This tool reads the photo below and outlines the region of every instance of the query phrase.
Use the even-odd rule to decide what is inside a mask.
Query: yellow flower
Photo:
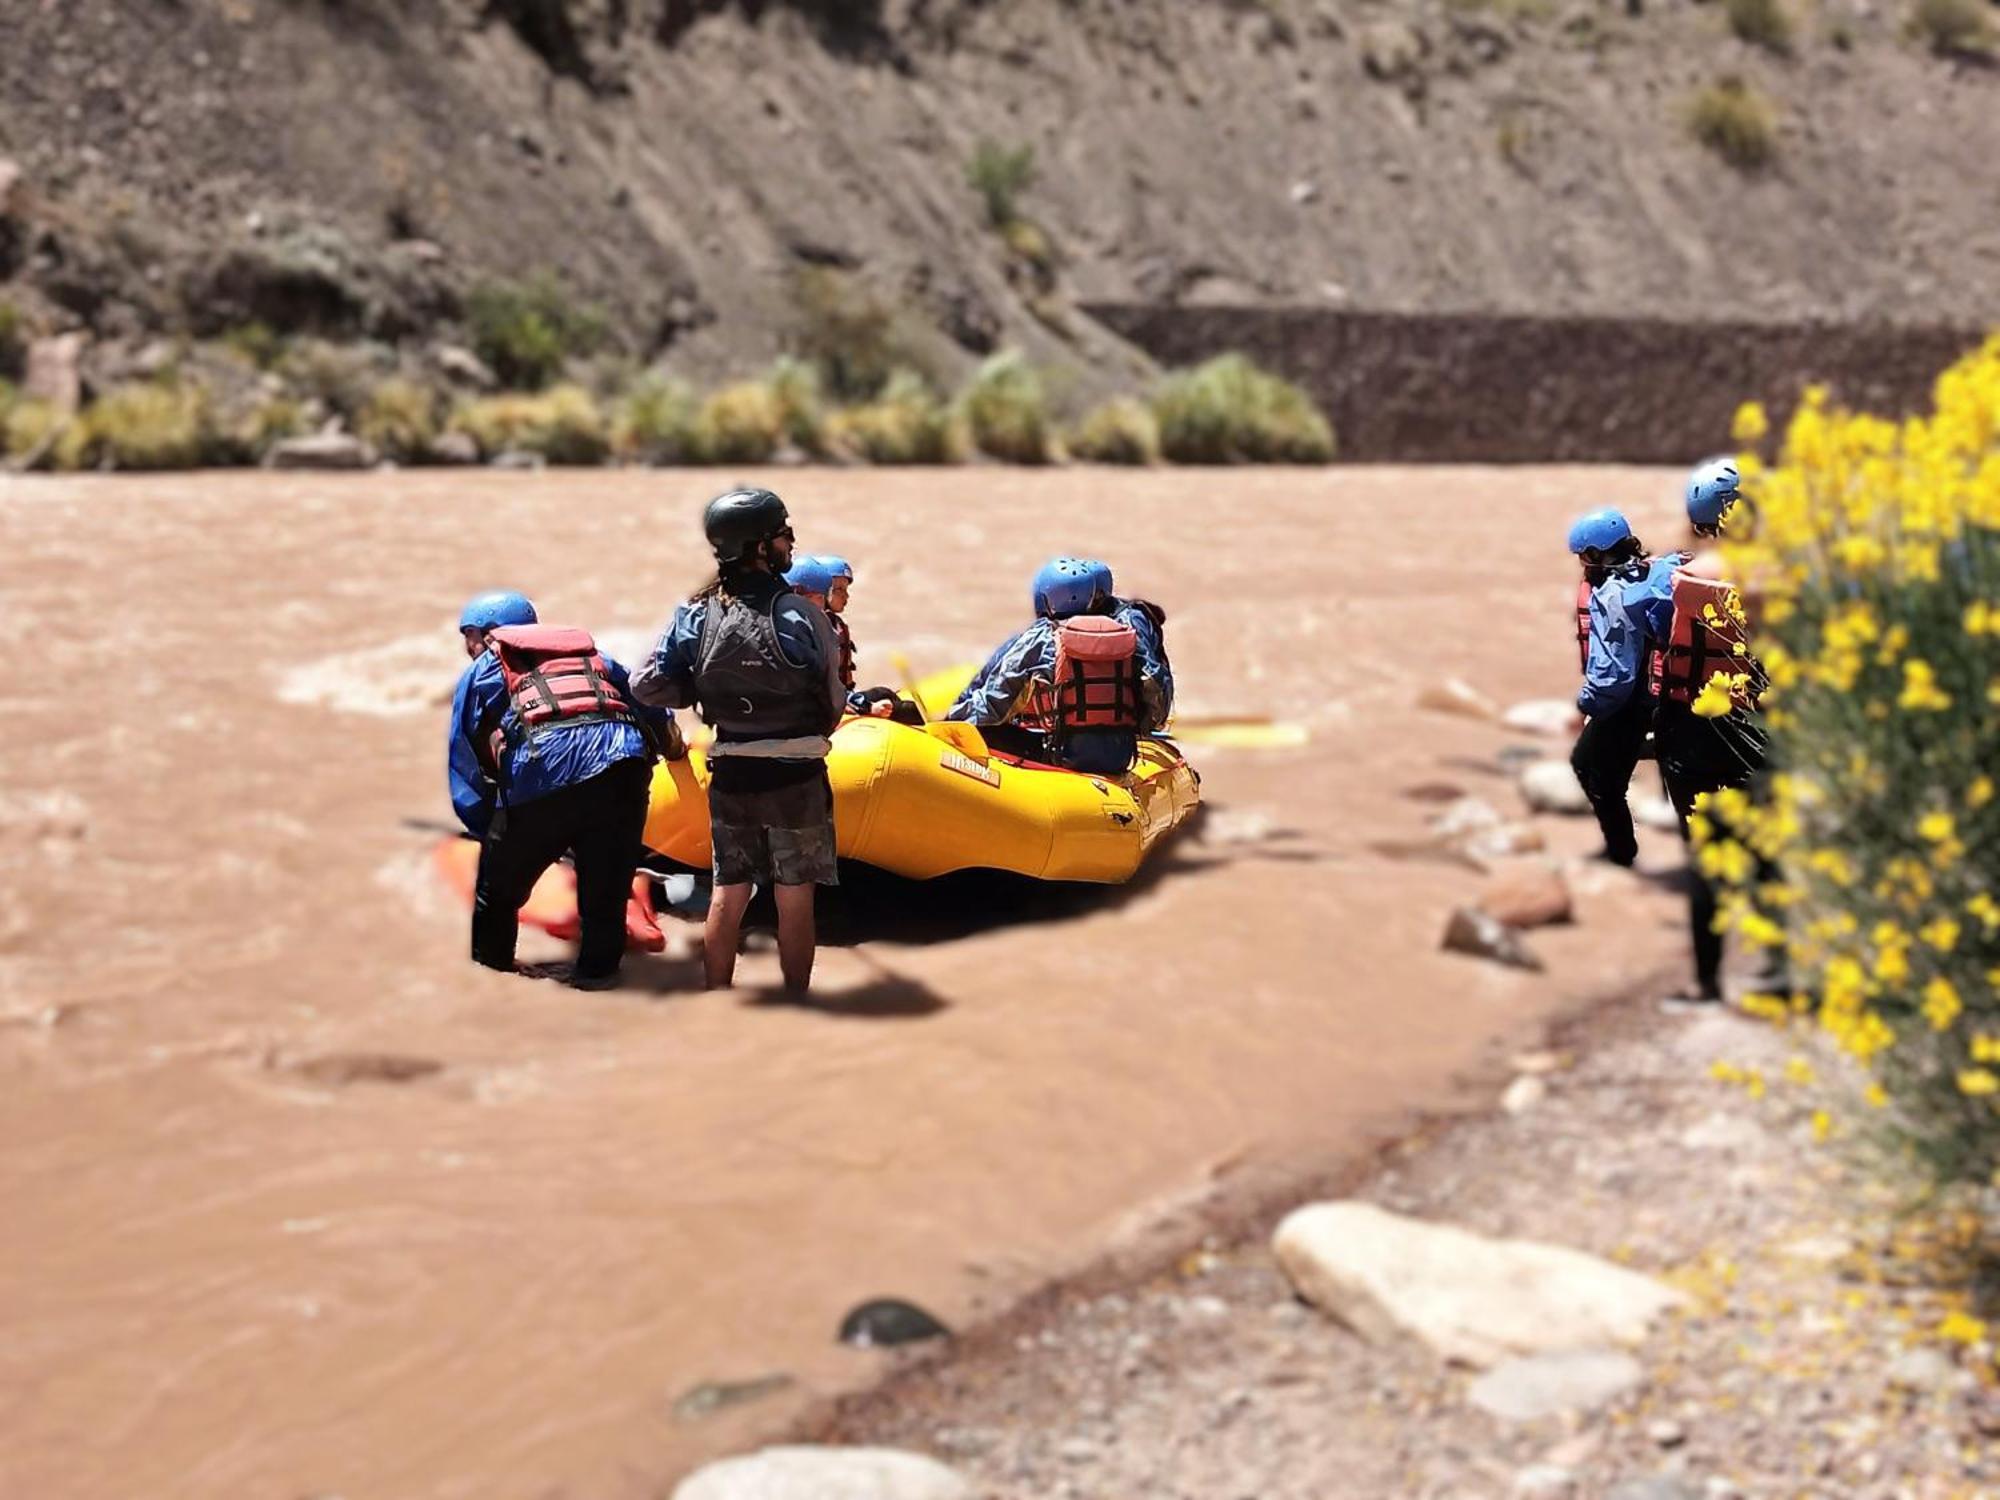
[[[1690,705],[1693,713],[1706,719],[1727,716],[1735,706],[1730,689],[1730,674],[1718,671],[1709,678]]]
[[[2000,1037],[1983,1034],[1973,1035],[1970,1044],[1970,1056],[1975,1063],[2000,1062]]]
[[[1966,799],[1968,807],[1976,810],[1984,806],[1994,798],[1995,784],[1991,775],[1981,774],[1968,787]]]
[[[1742,404],[1737,410],[1732,425],[1732,436],[1735,441],[1746,444],[1757,443],[1766,436],[1769,430],[1769,417],[1761,402],[1750,401]]]
[[[1970,1345],[1983,1341],[1987,1331],[1987,1325],[1978,1318],[1959,1310],[1952,1310],[1938,1325],[1936,1335],[1942,1340]]]
[[[1871,1082],[1864,1091],[1863,1099],[1871,1108],[1880,1109],[1886,1108],[1889,1102],[1887,1092],[1879,1082]]]
[[[1897,700],[1898,707],[1911,712],[1940,712],[1950,708],[1954,701],[1951,696],[1937,687],[1933,668],[1927,662],[1913,658],[1903,663],[1904,686]]]
[[[1815,1076],[1811,1065],[1805,1058],[1795,1055],[1787,1059],[1784,1071],[1784,1076],[1788,1082],[1802,1086],[1812,1083]]]
[[[1939,975],[1928,982],[1923,990],[1922,1013],[1935,1031],[1943,1031],[1949,1028],[1962,1012],[1963,1004],[1956,988],[1949,979]]]
[[[1933,843],[1942,843],[1955,837],[1955,821],[1949,812],[1936,811],[1922,816],[1917,825],[1917,832],[1923,840]]]
[[[1957,1076],[1958,1089],[1965,1095],[1975,1097],[1989,1096],[2000,1090],[2000,1077],[1983,1068],[1961,1070]]]
[[[1812,1138],[1816,1144],[1825,1142],[1831,1134],[1832,1126],[1831,1116],[1825,1109],[1814,1111],[1811,1124]]]
[[[1960,924],[1948,917],[1938,917],[1921,929],[1919,935],[1927,944],[1942,952],[1949,952],[1956,944],[1960,934]]]

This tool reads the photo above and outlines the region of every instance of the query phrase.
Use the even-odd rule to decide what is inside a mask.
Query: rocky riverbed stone
[[[956,1472],[928,1457],[892,1449],[801,1446],[777,1446],[709,1464],[682,1481],[672,1492],[672,1500],[969,1500],[973,1490]]]
[[[1567,1412],[1590,1412],[1643,1383],[1644,1370],[1633,1356],[1618,1350],[1579,1350],[1506,1360],[1473,1381],[1466,1396],[1479,1409],[1507,1421],[1526,1422]]]
[[[1440,945],[1446,950],[1488,959],[1506,966],[1539,972],[1544,966],[1516,931],[1485,912],[1469,907],[1461,907],[1451,913]]]
[[[1565,737],[1574,735],[1580,729],[1581,717],[1573,703],[1564,699],[1536,699],[1513,704],[1504,711],[1501,722],[1510,729],[1550,737]]]
[[[1511,928],[1522,929],[1569,922],[1573,917],[1572,895],[1559,869],[1544,859],[1511,859],[1495,864],[1476,898],[1477,908]]]
[[[1372,1204],[1349,1200],[1310,1205],[1287,1216],[1274,1237],[1274,1254],[1299,1295],[1373,1343],[1413,1336],[1445,1360],[1487,1369],[1513,1356],[1636,1344],[1661,1315],[1686,1301],[1681,1294],[1639,1273],[1562,1246],[1488,1238],[1454,1226],[1404,1217]]]
[[[1587,814],[1590,810],[1590,803],[1567,760],[1552,757],[1533,761],[1523,766],[1518,774],[1517,785],[1524,800],[1532,811],[1569,815]]]
[[[282,440],[273,447],[267,459],[268,467],[279,470],[339,471],[371,468],[378,460],[373,447],[355,435],[337,431],[319,433]]]

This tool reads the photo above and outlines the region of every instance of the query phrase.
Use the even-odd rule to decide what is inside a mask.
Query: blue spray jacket
[[[1149,728],[1162,728],[1171,716],[1174,704],[1174,681],[1170,664],[1164,646],[1162,629],[1150,612],[1136,601],[1116,600],[1112,617],[1134,630],[1138,640],[1138,656],[1143,681],[1151,685],[1145,693],[1151,718]]]
[[[1015,717],[1031,684],[1038,678],[1045,684],[1053,679],[1057,652],[1056,621],[1041,617],[1001,645],[988,659],[944,717],[988,728],[1008,723]],[[1062,745],[1053,749],[1060,765],[1098,775],[1119,775],[1129,768],[1137,752],[1137,736],[1129,730],[1087,729],[1070,731]]]
[[[1651,649],[1669,639],[1672,620],[1672,576],[1685,559],[1676,553],[1617,569],[1594,591],[1590,599],[1588,646],[1583,681],[1576,704],[1584,714],[1595,717],[1609,714],[1625,704],[1644,683]]]
[[[497,657],[490,649],[468,665],[455,687],[450,720],[447,773],[452,804],[463,825],[475,836],[486,835],[497,799],[517,806],[596,776],[620,760],[647,756],[650,752],[644,734],[634,725],[612,721],[549,726],[530,743],[510,732],[503,772],[504,787],[495,783],[482,764],[475,737],[506,701],[505,683]],[[624,666],[605,656],[606,674],[643,720],[662,731],[672,723],[672,714],[637,702]],[[510,731],[514,728],[510,714],[500,722]]]

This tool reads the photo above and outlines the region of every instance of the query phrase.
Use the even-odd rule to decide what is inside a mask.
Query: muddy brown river
[[[964,1324],[1110,1252],[1176,1233],[1206,1201],[1327,1168],[1423,1109],[1463,1102],[1481,1062],[1538,1020],[1626,983],[1677,951],[1675,901],[1622,875],[1584,884],[1577,927],[1536,935],[1551,972],[1528,976],[1437,952],[1444,916],[1476,877],[1373,847],[1419,834],[1430,807],[1405,793],[1443,782],[1515,807],[1493,726],[1416,709],[1424,684],[1463,675],[1503,699],[1570,692],[1576,672],[1563,525],[1582,506],[1617,502],[1666,540],[1674,481],[1657,470],[1339,469],[1315,472],[786,471],[766,476],[791,502],[803,547],[852,558],[863,677],[892,680],[891,648],[921,671],[976,657],[1025,617],[1030,571],[1057,550],[1109,557],[1124,588],[1164,602],[1185,715],[1267,715],[1309,727],[1303,748],[1196,750],[1209,809],[1129,890],[990,904],[887,887],[847,892],[814,1009],[773,1003],[774,954],[751,954],[738,993],[701,994],[685,936],[607,996],[477,970],[464,958],[466,920],[426,866],[445,801],[442,709],[462,660],[452,623],[464,595],[504,584],[633,652],[702,572],[698,506],[727,476],[681,472],[0,479],[0,601],[15,656],[0,693],[0,1495],[30,1497],[652,1497],[698,1459],[780,1429],[810,1399],[875,1379],[890,1356],[836,1345],[840,1317],[861,1299],[898,1294]],[[775,1374],[791,1386],[707,1419],[675,1412],[692,1387]],[[1562,848],[1589,847],[1587,820],[1553,830]]]

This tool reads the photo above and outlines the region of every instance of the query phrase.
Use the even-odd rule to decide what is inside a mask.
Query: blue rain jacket
[[[1685,559],[1676,553],[1641,563],[1634,563],[1613,573],[1592,594],[1589,607],[1589,639],[1583,682],[1576,704],[1584,714],[1594,717],[1607,715],[1625,704],[1644,685],[1651,648],[1668,641],[1672,620],[1672,576]]]
[[[1018,711],[1029,686],[1037,678],[1046,683],[1054,677],[1057,621],[1040,618],[1004,643],[990,657],[944,717],[988,728],[1008,723]],[[1129,769],[1137,752],[1137,735],[1129,731],[1094,729],[1072,731],[1061,745],[1050,749],[1056,764],[1097,775],[1119,775]]]
[[[498,800],[517,806],[596,776],[620,760],[648,756],[651,752],[642,731],[631,723],[599,722],[549,728],[529,744],[510,734],[502,785],[496,784],[483,767],[474,740],[481,724],[506,700],[505,683],[497,657],[490,649],[468,665],[456,684],[451,711],[447,773],[452,806],[465,827],[476,836],[485,836]],[[624,666],[605,656],[606,673],[643,720],[662,731],[673,722],[670,713],[638,702]],[[511,714],[501,722],[512,731]]]
[[[1157,721],[1148,727],[1162,728],[1171,716],[1174,704],[1174,680],[1163,642],[1163,632],[1150,613],[1138,604],[1121,600],[1114,603],[1114,618],[1133,629],[1138,638],[1138,655],[1142,676],[1152,683],[1158,694]]]

